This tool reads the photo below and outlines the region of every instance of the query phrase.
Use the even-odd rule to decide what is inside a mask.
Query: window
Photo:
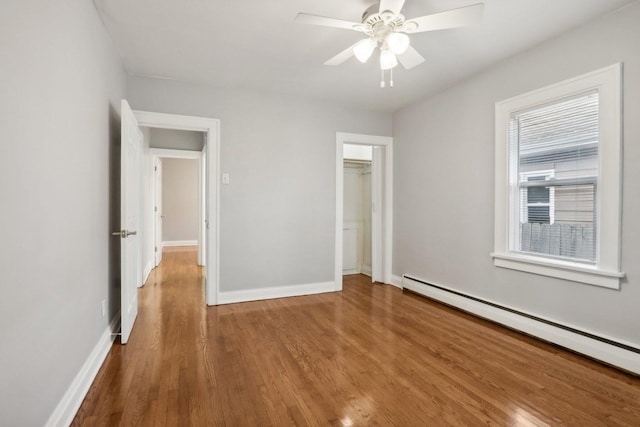
[[[520,220],[511,222],[513,236],[511,250],[587,262],[595,262],[595,249],[597,242],[594,227],[596,223],[595,195],[598,179],[598,146],[599,98],[598,91],[590,91],[511,113],[509,121],[509,165],[511,174],[519,176],[510,201],[510,208]]]
[[[508,268],[617,289],[624,274],[620,272],[620,244],[621,130],[620,63],[610,67],[514,98],[496,103],[496,203],[494,264],[499,267]]]

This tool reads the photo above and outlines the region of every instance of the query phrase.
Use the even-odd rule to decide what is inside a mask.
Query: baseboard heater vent
[[[402,277],[424,285],[468,299],[477,302],[502,310],[527,318],[558,328],[595,340],[629,351],[640,354],[640,348],[635,347],[587,332],[527,313],[515,309],[491,302],[460,292],[415,278],[404,274]],[[403,287],[404,290],[408,291],[421,296],[426,297],[418,292]],[[470,314],[477,316],[475,313]],[[432,298],[427,296],[427,298]],[[466,312],[463,308],[462,310]],[[486,319],[492,321],[491,319]]]

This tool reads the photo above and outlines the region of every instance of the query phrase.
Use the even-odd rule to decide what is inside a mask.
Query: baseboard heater
[[[402,278],[407,279],[422,285],[459,297],[513,314],[578,335],[640,355],[640,348],[568,326],[524,312],[498,304],[445,287],[441,286],[407,275],[403,275]],[[546,339],[518,328],[491,318],[492,317],[486,317],[471,310],[467,310],[463,307],[458,306],[454,303],[449,303],[441,300],[434,296],[428,295],[406,286],[403,282],[403,289],[418,295],[429,298],[477,316],[535,337],[561,346],[597,359],[640,375],[637,369],[627,366],[623,366],[592,354],[587,353],[551,340]]]

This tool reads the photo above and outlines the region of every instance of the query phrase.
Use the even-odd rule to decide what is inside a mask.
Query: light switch
[[[225,184],[225,185],[230,183],[230,177],[229,173],[223,173],[222,176],[222,183]]]

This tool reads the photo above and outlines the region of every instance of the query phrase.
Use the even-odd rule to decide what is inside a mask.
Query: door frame
[[[159,222],[157,210],[159,206],[161,212],[163,208],[162,202],[158,203],[158,199],[162,200],[161,185],[162,187],[162,163],[160,158],[156,158],[151,155],[151,164],[149,170],[149,204],[149,212],[153,218],[151,221],[152,236],[154,249],[153,258],[153,268],[158,267],[162,259],[164,246],[162,244],[161,234],[163,230],[158,226]],[[157,244],[159,240],[160,242],[159,248]],[[162,219],[162,214],[160,211],[160,215]]]
[[[335,259],[334,282],[336,291],[342,291],[343,238],[344,198],[344,183],[343,156],[344,144],[351,144],[384,147],[384,164],[383,183],[384,201],[382,205],[383,229],[381,254],[382,262],[382,276],[384,283],[391,284],[392,274],[393,204],[393,137],[337,132],[336,137],[336,198]]]
[[[384,147],[376,146],[372,146],[371,179],[371,276],[372,282],[386,282],[383,275],[384,267],[384,252],[383,245],[386,240],[384,235],[385,226],[383,222],[385,215],[385,209],[381,202],[385,200],[383,184],[384,180],[384,170],[383,166],[384,160]]]
[[[158,128],[205,132],[205,146],[206,158],[202,157],[206,166],[204,172],[207,186],[204,210],[206,212],[204,220],[206,227],[203,234],[205,242],[204,246],[206,268],[205,299],[207,305],[217,305],[219,290],[219,228],[220,195],[218,178],[220,166],[220,119],[198,117],[134,110],[139,126]],[[204,162],[200,161],[201,168]]]
[[[150,199],[151,199],[150,212],[155,214],[154,209],[156,205],[158,187],[157,176],[154,172],[154,168],[158,160],[165,158],[193,160],[198,160],[198,225],[198,265],[202,266],[206,266],[206,261],[203,256],[204,252],[204,233],[206,216],[204,195],[202,189],[206,186],[204,182],[205,176],[205,172],[203,162],[203,152],[199,151],[172,149],[150,148],[149,152],[151,156],[151,164],[150,173],[152,173],[150,178],[154,187]],[[153,226],[153,230],[154,242],[157,236],[158,220],[157,215],[154,215]],[[156,242],[159,249],[163,248],[162,242]]]

